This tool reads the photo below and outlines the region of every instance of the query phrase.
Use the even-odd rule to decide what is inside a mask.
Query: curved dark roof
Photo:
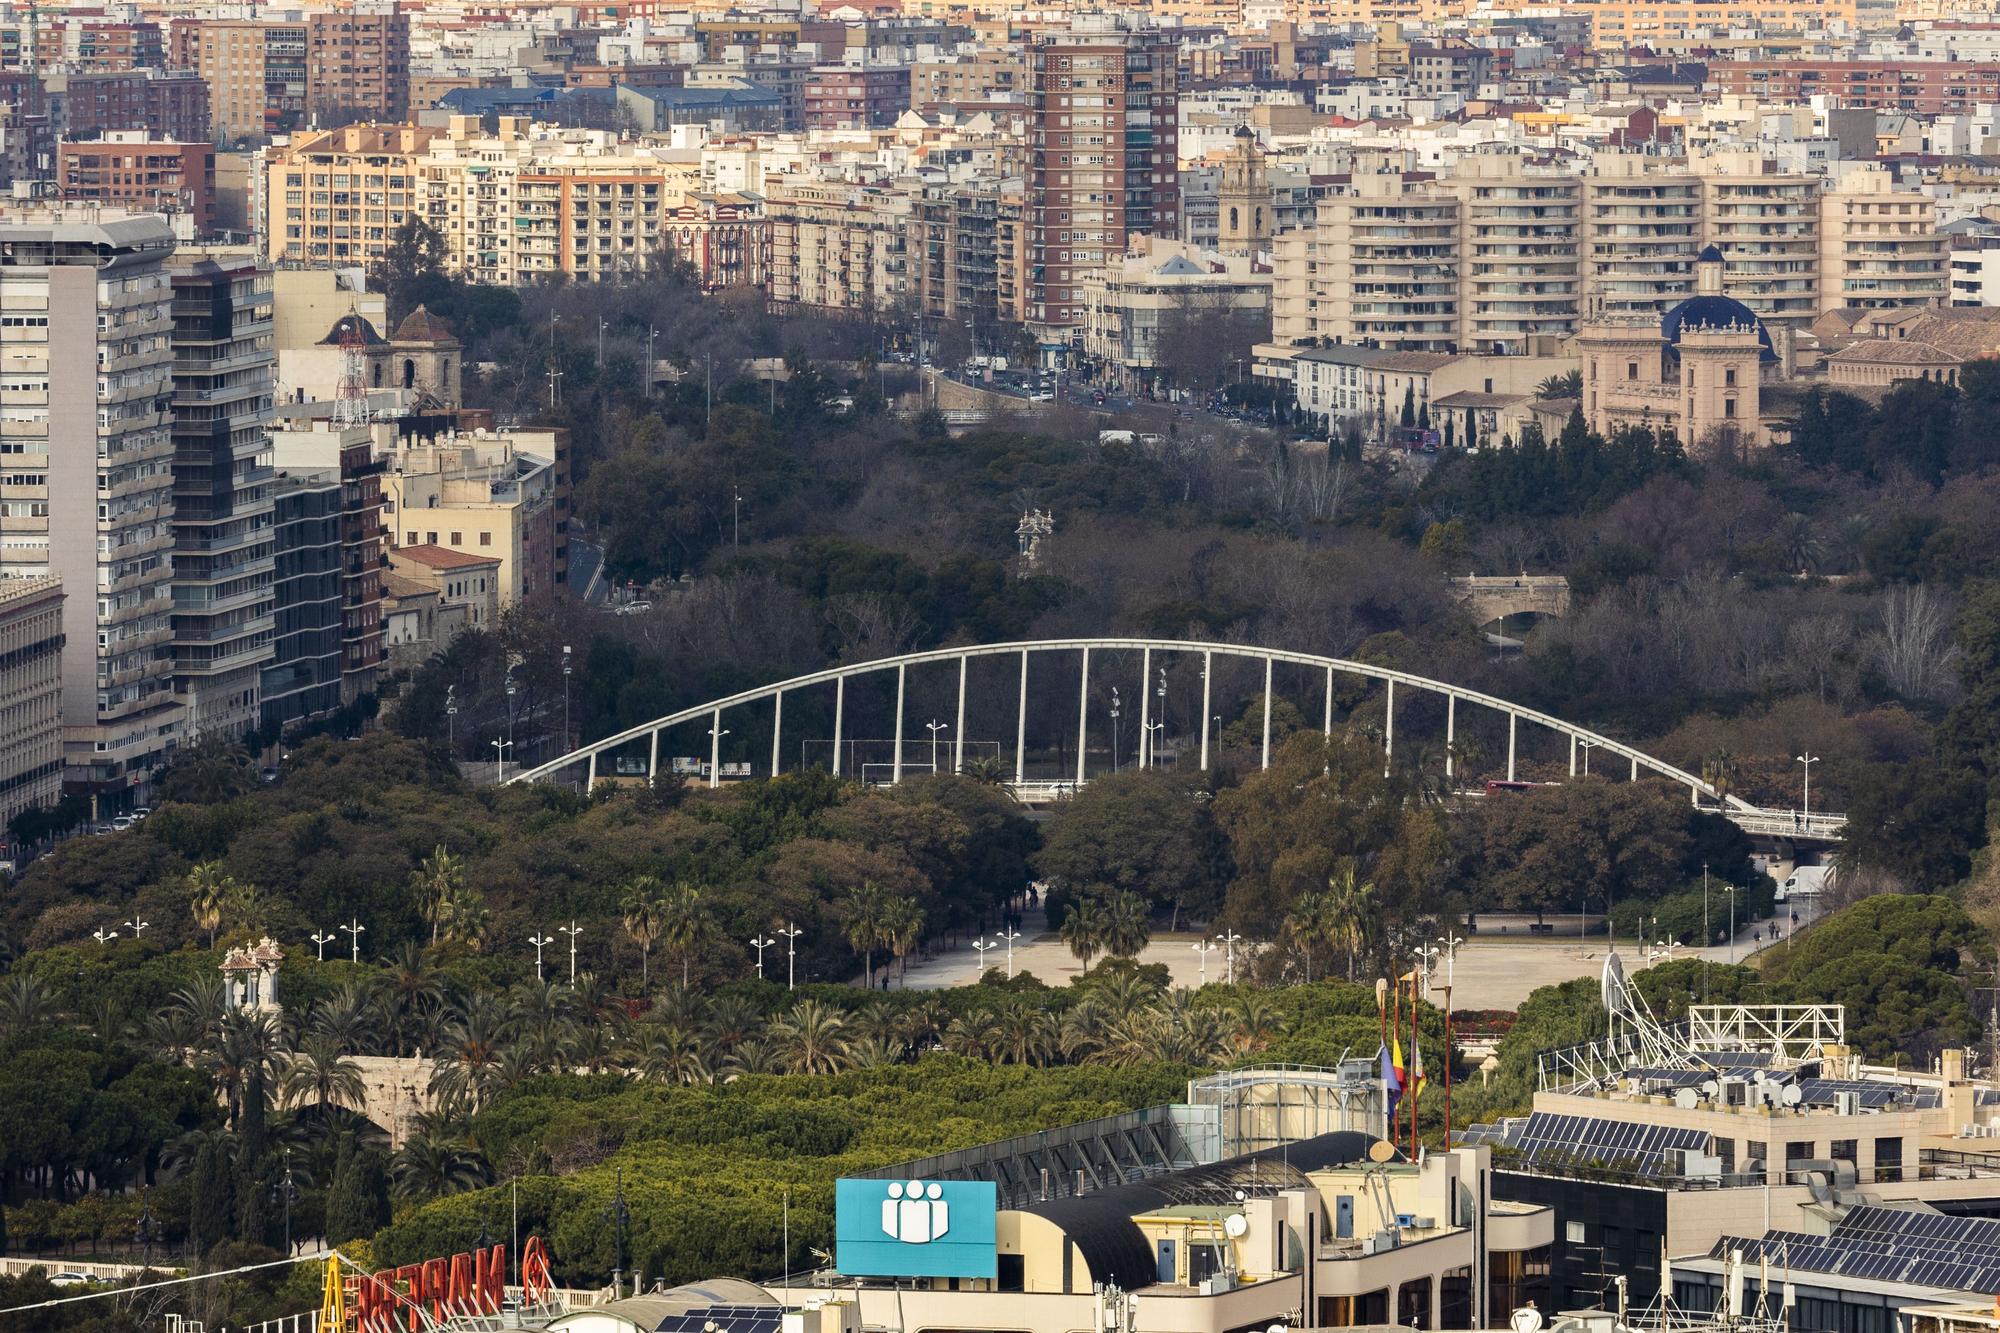
[[[1157,1282],[1157,1260],[1134,1216],[1176,1206],[1226,1207],[1234,1203],[1239,1190],[1247,1197],[1267,1197],[1310,1184],[1305,1173],[1366,1160],[1376,1136],[1347,1130],[1086,1194],[1031,1204],[1019,1210],[1052,1221],[1078,1248],[1095,1282],[1112,1281],[1128,1291]]]
[[[1709,244],[1697,255],[1697,262],[1709,262],[1720,263],[1724,262],[1724,256],[1717,245]]]
[[[1730,297],[1719,295],[1696,295],[1674,306],[1662,317],[1661,336],[1668,344],[1678,346],[1685,328],[1723,328],[1737,325],[1754,327],[1760,343],[1760,360],[1776,360],[1776,355],[1768,329],[1748,306]]]
[[[426,305],[420,304],[395,328],[392,340],[398,342],[456,343],[456,339],[449,325],[427,309]]]
[[[382,345],[385,341],[376,330],[370,321],[356,313],[352,312],[337,319],[328,335],[321,341],[321,345],[339,345],[351,327],[358,332],[362,343],[369,346]]]

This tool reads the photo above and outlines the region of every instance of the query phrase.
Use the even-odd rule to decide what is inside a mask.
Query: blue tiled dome
[[[1761,345],[1760,360],[1776,360],[1776,353],[1768,329],[1749,307],[1733,298],[1719,295],[1697,295],[1676,305],[1663,316],[1660,335],[1669,345],[1678,346],[1684,328],[1751,326],[1755,328]]]

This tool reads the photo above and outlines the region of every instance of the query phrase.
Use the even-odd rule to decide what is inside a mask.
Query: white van
[[[1798,866],[1783,882],[1774,893],[1774,901],[1782,903],[1792,898],[1808,898],[1817,896],[1830,885],[1835,868],[1831,866]]]

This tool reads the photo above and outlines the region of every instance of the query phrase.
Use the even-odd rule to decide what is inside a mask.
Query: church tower
[[[1269,249],[1274,229],[1274,205],[1265,159],[1253,131],[1246,125],[1237,130],[1222,168],[1218,194],[1218,247],[1225,254],[1252,254]]]

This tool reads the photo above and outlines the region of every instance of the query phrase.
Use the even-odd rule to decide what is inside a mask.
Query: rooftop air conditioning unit
[[[1861,1107],[1858,1093],[1851,1091],[1841,1091],[1835,1093],[1834,1101],[1836,1114],[1847,1116],[1852,1116],[1860,1114]]]

